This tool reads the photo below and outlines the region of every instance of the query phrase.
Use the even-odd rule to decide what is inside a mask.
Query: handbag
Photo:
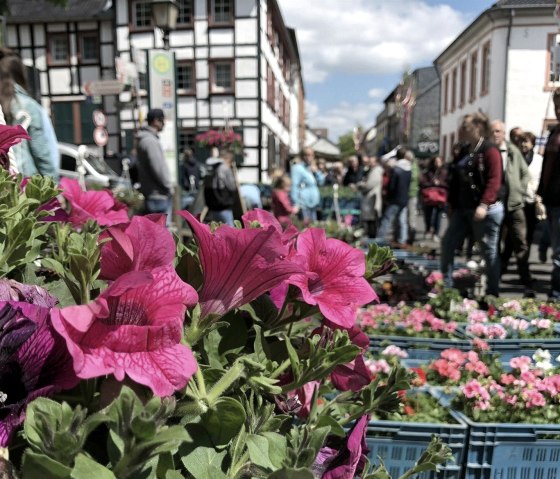
[[[429,186],[421,190],[423,204],[429,206],[442,206],[446,204],[447,200],[447,192],[446,188],[441,187],[437,186]]]

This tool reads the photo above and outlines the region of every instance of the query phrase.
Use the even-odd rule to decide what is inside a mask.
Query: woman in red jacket
[[[499,240],[500,227],[504,216],[504,206],[502,202],[504,194],[502,160],[500,152],[497,147],[487,140],[490,134],[490,124],[488,118],[480,112],[464,116],[459,132],[460,150],[449,166],[448,179],[449,225],[442,241],[441,262],[441,270],[446,280],[446,285],[451,286],[455,250],[459,247],[470,229],[479,245],[486,264],[487,287],[486,294],[498,296],[500,273]]]

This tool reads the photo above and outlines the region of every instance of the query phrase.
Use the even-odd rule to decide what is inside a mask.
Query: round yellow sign
[[[168,56],[167,56],[163,54],[158,54],[154,56],[153,61],[153,66],[156,72],[161,74],[165,74],[166,73],[170,70],[171,66],[171,62]]]

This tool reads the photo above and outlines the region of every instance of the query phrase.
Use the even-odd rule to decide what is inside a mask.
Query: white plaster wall
[[[31,38],[30,29],[29,25],[21,25],[20,28],[20,47],[24,47],[31,46]]]
[[[238,44],[255,44],[257,41],[257,22],[256,18],[254,19],[237,19],[235,22],[235,28],[236,40]]]
[[[48,33],[49,32],[65,32],[66,30],[66,24],[64,23],[49,23],[46,25]]]
[[[244,168],[242,167],[238,169],[238,179],[240,183],[256,183],[259,181],[258,174],[258,169],[254,168]],[[245,165],[247,161],[247,158],[245,158]]]
[[[233,29],[210,29],[209,35],[210,45],[232,45],[234,42],[234,38]]]
[[[250,59],[245,58],[241,59],[236,59],[235,66],[236,78],[250,78],[255,79],[258,75],[258,64],[257,59]]]
[[[257,47],[255,46],[243,46],[237,45],[236,50],[236,54],[238,57],[245,56],[256,57],[257,55]]]
[[[180,47],[193,45],[195,36],[193,30],[177,30],[171,32],[169,37],[170,41],[170,47],[175,48],[179,48],[177,53],[181,52]]]
[[[258,145],[258,128],[245,127],[243,131],[243,142],[244,146],[249,147],[257,147]]]
[[[210,49],[210,58],[233,58],[234,56],[234,47],[232,46],[211,46]]]
[[[42,25],[33,25],[34,35],[35,45],[37,46],[41,45],[45,45],[45,39],[44,30]]]
[[[207,22],[205,16],[203,20],[195,20],[194,28],[195,36],[195,40],[197,45],[206,45],[208,41],[207,37],[208,31],[208,27]],[[197,14],[195,18],[199,18]],[[207,0],[203,0],[204,2]],[[196,9],[195,12],[196,14]]]
[[[513,30],[508,69],[508,75],[506,109],[506,125],[507,129],[517,126],[530,131],[540,137],[544,118],[552,119],[555,117],[553,109],[549,104],[550,92],[545,89],[545,74],[547,70],[547,33],[557,33],[557,27],[550,26],[521,27]]]
[[[255,118],[258,114],[258,102],[255,100],[237,100],[237,118]]]
[[[258,82],[254,80],[246,80],[236,79],[236,92],[235,94],[237,98],[257,98]]]
[[[177,108],[177,114],[178,118],[194,118],[196,115],[196,99],[193,97],[178,97]]]
[[[51,93],[56,94],[69,94],[72,92],[71,87],[71,75],[69,69],[63,68],[65,69],[51,69],[49,73]]]

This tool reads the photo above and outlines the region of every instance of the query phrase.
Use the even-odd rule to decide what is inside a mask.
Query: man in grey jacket
[[[165,117],[162,109],[151,109],[147,116],[147,126],[143,126],[137,133],[137,155],[139,179],[141,186],[141,191],[145,198],[145,207],[146,213],[167,213],[169,221],[171,211],[173,188],[169,171],[162,146],[158,134],[164,129]]]
[[[519,149],[513,143],[505,141],[505,126],[503,122],[496,120],[491,123],[492,138],[501,153],[504,172],[504,180],[506,189],[505,208],[505,215],[502,227],[502,237],[504,241],[501,256],[501,273],[505,274],[512,251],[515,253],[520,279],[525,288],[525,297],[534,297],[533,282],[529,268],[529,250],[526,239],[526,220],[524,210],[524,198],[529,178],[527,165]]]

